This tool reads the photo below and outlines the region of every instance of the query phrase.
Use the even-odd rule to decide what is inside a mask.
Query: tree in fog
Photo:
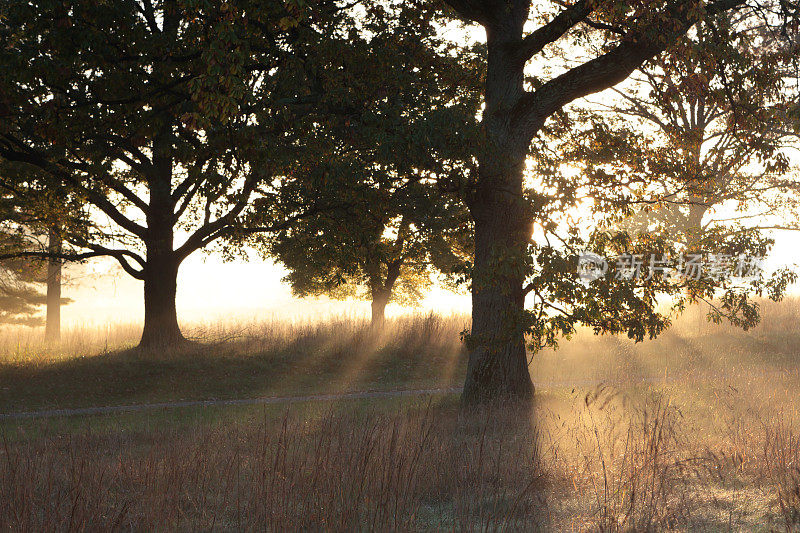
[[[558,157],[580,168],[582,173],[597,176],[615,175],[625,184],[633,213],[620,226],[634,232],[671,232],[675,237],[701,245],[704,236],[710,238],[732,232],[756,232],[766,226],[797,228],[799,189],[789,159],[798,146],[797,119],[798,99],[795,51],[781,40],[762,33],[761,28],[720,16],[703,22],[674,46],[671,52],[648,62],[625,87],[615,90],[615,102],[587,104],[581,127],[576,127],[559,139]]]
[[[67,206],[65,202],[55,206],[48,194],[44,194],[34,203],[24,206],[17,205],[14,194],[0,194],[0,323],[19,324],[34,326],[41,324],[40,308],[45,306],[45,337],[48,342],[58,342],[60,335],[60,306],[70,300],[61,297],[61,264],[58,258],[42,259],[36,255],[60,242],[59,237],[54,238],[52,232],[54,221],[63,219],[62,214]]]
[[[419,302],[437,274],[444,274],[446,282],[462,276],[469,254],[469,222],[458,202],[444,195],[432,201],[430,192],[424,189],[436,186],[404,183],[397,185],[389,183],[364,192],[358,200],[347,207],[328,210],[294,225],[289,229],[277,234],[270,245],[270,253],[279,259],[290,271],[285,280],[290,284],[295,295],[302,297],[325,295],[335,299],[357,298],[371,301],[371,318],[373,325],[383,322],[386,305],[392,301],[411,306]]]
[[[264,251],[280,260],[290,271],[286,278],[297,296],[328,296],[341,299],[354,297],[371,301],[373,323],[383,322],[385,306],[391,301],[407,304],[417,303],[437,272],[452,280],[462,277],[470,252],[471,225],[465,207],[454,193],[452,175],[462,175],[472,164],[467,148],[476,134],[476,118],[480,101],[478,86],[467,87],[463,80],[475,77],[475,50],[456,47],[439,37],[434,11],[399,3],[370,6],[362,15],[349,19],[354,26],[318,81],[328,94],[337,86],[347,87],[322,105],[334,108],[317,119],[314,137],[324,158],[296,171],[304,177],[283,190],[286,203],[324,199],[327,204],[339,207],[316,214],[262,240]]]
[[[534,227],[552,227],[549,214],[565,213],[567,198],[579,185],[563,179],[564,195],[545,186],[546,178],[526,190],[525,169],[534,141],[559,117],[567,104],[620,83],[644,63],[674,46],[689,29],[706,17],[732,10],[743,14],[754,7],[745,0],[634,2],[584,0],[534,3],[529,0],[498,1],[448,0],[447,4],[466,22],[484,27],[487,41],[487,70],[484,93],[485,103],[481,122],[483,137],[474,148],[479,170],[469,177],[467,201],[475,226],[475,255],[472,275],[473,321],[469,338],[470,354],[463,398],[465,405],[500,399],[529,399],[533,390],[527,367],[526,334],[531,336],[533,348],[552,343],[561,333],[569,333],[576,323],[589,323],[599,332],[626,332],[634,338],[657,334],[668,320],[656,312],[655,296],[663,287],[618,287],[625,295],[607,285],[585,290],[573,282],[578,248],[600,243],[574,232],[557,247],[552,241],[532,242]],[[766,14],[767,23],[783,24],[798,11],[787,2],[761,2],[757,14]],[[526,298],[534,303],[533,309],[526,308]],[[530,63],[537,70],[525,71]],[[618,247],[625,242],[611,241]]]
[[[629,232],[634,238],[652,240],[655,236],[683,247],[686,252],[701,253],[737,261],[741,255],[765,256],[775,242],[765,229],[795,229],[800,189],[790,162],[791,153],[797,149],[796,112],[798,101],[795,49],[780,37],[764,33],[759,21],[734,19],[722,14],[700,24],[666,53],[645,64],[626,85],[614,91],[616,98],[589,103],[572,113],[573,121],[548,132],[554,146],[546,164],[537,168],[540,173],[559,172],[559,166],[568,165],[606,189],[595,194],[617,204],[619,217],[609,221],[604,230]],[[709,318],[715,321],[726,319],[747,329],[759,321],[757,302],[746,297],[767,290],[770,298],[781,298],[784,287],[779,284],[768,288],[757,283],[737,284],[727,279],[722,286],[688,283],[678,307],[701,300],[709,304]],[[774,280],[787,279],[788,271],[780,270]]]

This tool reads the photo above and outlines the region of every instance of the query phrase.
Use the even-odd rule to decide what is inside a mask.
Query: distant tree
[[[751,27],[724,14],[707,20],[673,46],[671,52],[648,62],[626,86],[615,90],[617,100],[585,107],[584,129],[576,128],[561,140],[560,157],[601,180],[614,173],[625,187],[632,214],[619,226],[634,232],[671,232],[676,238],[699,244],[704,235],[738,231],[757,231],[765,226],[800,229],[797,224],[800,184],[790,173],[791,152],[799,147],[795,113],[798,105],[797,74],[788,77],[787,68],[798,59],[787,43],[763,35],[760,26]]]
[[[62,272],[63,260],[59,257],[63,251],[62,226],[58,221],[53,221],[48,229],[48,236],[47,251],[49,255],[47,259],[46,288],[46,306],[45,341],[51,343],[58,343],[61,339],[61,316],[62,294]]]
[[[371,301],[371,317],[374,325],[383,322],[386,304],[393,301],[408,305],[418,303],[425,290],[429,289],[437,272],[453,277],[463,275],[464,264],[469,260],[469,220],[463,215],[463,208],[451,199],[441,198],[439,205],[426,205],[427,192],[409,197],[408,189],[394,188],[388,191],[379,189],[370,191],[374,199],[365,201],[366,205],[330,210],[308,219],[277,235],[270,250],[291,271],[286,277],[296,295],[303,297],[326,295],[335,299],[359,298]]]
[[[23,259],[6,259],[0,263],[0,324],[9,324],[35,326],[41,324],[40,309],[47,301],[46,295],[42,293],[37,283],[42,280],[41,269],[37,269],[35,264]],[[13,235],[2,233],[0,237],[0,251],[7,251],[11,249],[17,249],[20,243]]]
[[[457,48],[439,36],[435,10],[398,2],[369,5],[361,15],[352,17],[347,41],[318,81],[324,88],[345,85],[348,89],[331,97],[326,104],[345,113],[331,113],[319,120],[315,135],[321,144],[327,144],[325,159],[297,171],[306,176],[299,184],[339,181],[343,186],[284,189],[295,197],[327,195],[327,204],[342,206],[310,217],[268,238],[266,252],[278,258],[291,271],[286,278],[298,296],[356,297],[372,300],[372,323],[382,323],[387,302],[416,303],[437,272],[462,277],[471,252],[471,225],[466,209],[452,189],[454,175],[462,175],[472,164],[467,148],[476,134],[476,118],[480,105],[479,86],[464,85],[464,79],[478,79],[474,49]]]
[[[42,305],[46,305],[46,341],[57,342],[61,322],[54,322],[54,316],[60,312],[61,305],[70,301],[61,297],[60,290],[60,262],[55,259],[44,260],[32,257],[24,257],[25,253],[36,252],[52,245],[52,235],[46,234],[49,226],[44,220],[37,218],[37,210],[47,202],[43,200],[25,209],[15,203],[14,195],[0,194],[0,293],[2,301],[0,305],[0,323],[24,324],[32,326],[41,324],[39,312]],[[58,264],[57,292],[53,290],[55,283],[52,277],[54,271],[53,262]],[[58,210],[63,209],[63,206],[49,210],[49,219],[52,220]],[[46,292],[42,294],[42,285],[46,286]]]
[[[793,114],[798,102],[794,81],[787,78],[787,68],[795,59],[782,41],[770,41],[759,25],[751,26],[752,20],[733,20],[723,13],[700,24],[665,54],[651,60],[624,87],[614,90],[618,98],[586,104],[570,112],[568,120],[550,130],[551,157],[539,157],[537,172],[554,177],[568,168],[596,186],[588,196],[596,203],[608,202],[606,211],[617,213],[598,226],[601,231],[626,235],[633,242],[660,242],[665,252],[703,255],[705,261],[728,262],[728,270],[747,256],[764,256],[775,242],[765,229],[796,227],[800,185],[790,173],[789,152],[797,148]],[[777,300],[794,274],[781,269],[770,279],[753,279],[745,283],[723,278],[718,283],[690,282],[678,287],[682,293],[673,298],[676,310],[701,300],[709,304],[709,318],[716,321],[727,319],[747,329],[759,321],[757,302],[747,297],[765,292]]]
[[[14,193],[17,205],[27,205],[44,191],[60,188],[82,202],[82,215],[61,226],[64,249],[34,252],[28,255],[76,260],[99,256],[112,256],[130,276],[143,281],[145,313],[141,347],[158,347],[183,342],[175,306],[178,268],[185,258],[236,228],[254,196],[268,203],[289,161],[297,161],[294,132],[309,125],[301,120],[303,106],[319,97],[309,84],[315,67],[312,56],[297,56],[295,43],[307,38],[316,46],[326,33],[311,29],[311,19],[301,26],[301,2],[179,2],[175,0],[144,0],[100,3],[84,1],[67,3],[12,1],[0,7],[0,157],[18,170],[14,178],[3,174],[3,189]],[[250,230],[261,231],[287,223],[286,218]],[[321,17],[332,7],[323,1],[314,10]],[[289,218],[298,215],[281,210]]]

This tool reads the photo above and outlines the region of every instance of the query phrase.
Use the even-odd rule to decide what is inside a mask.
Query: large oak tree
[[[266,202],[285,170],[284,161],[297,161],[293,134],[304,125],[291,110],[310,98],[308,60],[295,54],[293,43],[305,38],[318,39],[321,34],[298,24],[301,17],[298,4],[278,2],[217,2],[162,0],[127,0],[103,3],[45,1],[4,3],[0,16],[0,157],[18,169],[16,180],[3,173],[4,189],[13,192],[19,205],[30,205],[41,191],[61,188],[84,205],[82,212],[62,227],[66,249],[39,254],[78,260],[96,256],[112,256],[130,276],[143,281],[145,314],[141,346],[162,346],[182,342],[175,305],[178,268],[186,257],[232,231],[256,194]]]
[[[484,90],[485,104],[481,122],[483,139],[474,152],[479,164],[467,200],[475,225],[475,256],[473,274],[471,347],[463,398],[467,405],[496,399],[529,399],[534,391],[527,367],[525,335],[536,331],[535,316],[525,311],[525,296],[539,294],[540,284],[549,282],[543,276],[531,275],[531,265],[546,263],[549,258],[529,256],[534,221],[546,208],[524,194],[525,166],[534,140],[548,121],[569,103],[620,83],[648,60],[665,51],[701,19],[726,11],[749,9],[748,0],[685,0],[628,2],[595,0],[556,1],[535,4],[530,0],[447,0],[447,4],[465,21],[483,26],[487,44],[487,71]],[[593,314],[571,313],[570,322],[596,316],[595,325],[601,330],[625,329],[626,320],[613,322],[618,316],[652,310],[655,304],[652,292],[643,300],[595,302]],[[527,78],[525,68],[557,46],[572,45],[571,61],[562,58],[563,68],[550,75],[552,64]],[[781,21],[797,12],[786,2],[764,2],[760,13],[771,13],[766,23]],[[631,323],[631,334],[648,326]],[[574,290],[553,296],[574,297]],[[645,302],[641,309],[633,301]],[[651,333],[659,331],[654,322]],[[604,321],[614,325],[606,329]]]

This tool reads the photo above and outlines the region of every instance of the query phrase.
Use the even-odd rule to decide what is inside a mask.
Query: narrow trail
[[[277,396],[236,399],[217,399],[182,401],[149,403],[62,409],[54,409],[14,412],[10,413],[0,413],[0,420],[9,420],[93,415],[191,407],[202,407],[264,405],[287,404],[309,402],[327,402],[341,400],[389,398],[412,396],[429,396],[461,393],[462,388],[457,388],[440,388],[426,389],[357,391],[338,393],[288,396]]]
[[[275,405],[311,402],[330,402],[344,400],[373,399],[424,396],[437,396],[461,393],[462,387],[444,388],[383,390],[353,391],[346,392],[305,395],[256,397],[239,399],[216,399],[181,401],[75,408],[35,410],[6,413],[0,413],[0,421],[46,418],[84,416],[196,407],[214,407],[260,405]],[[659,376],[640,377],[628,380],[590,379],[567,381],[534,382],[536,390],[545,390],[566,387],[589,387],[605,385],[609,386],[653,383],[670,383],[682,380],[697,381],[718,380],[733,377],[728,373],[670,376],[666,378]],[[785,375],[789,373],[785,370],[774,370],[748,374],[752,377],[759,377]]]

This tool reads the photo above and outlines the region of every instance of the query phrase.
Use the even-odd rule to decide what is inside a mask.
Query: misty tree
[[[566,261],[553,259],[554,247],[531,242],[535,222],[550,210],[546,190],[525,192],[525,166],[535,138],[567,104],[620,83],[644,63],[672,46],[694,25],[706,17],[731,10],[744,11],[754,7],[745,0],[634,2],[582,0],[533,4],[530,0],[450,0],[446,2],[463,21],[481,25],[486,32],[487,68],[484,91],[485,105],[481,119],[483,138],[474,148],[479,170],[472,176],[467,201],[475,226],[475,253],[472,277],[472,323],[469,360],[463,400],[466,405],[498,399],[529,399],[534,391],[527,367],[526,334],[531,335],[534,348],[553,339],[552,331],[569,331],[572,325],[588,318],[599,331],[625,331],[637,338],[642,330],[657,333],[660,327],[651,290],[630,292],[630,298],[612,299],[609,291],[597,293],[598,301],[581,300],[577,285],[568,290],[559,286],[561,278],[553,279],[540,274],[570,276]],[[778,1],[759,5],[759,13],[769,13],[767,23],[781,24],[798,13],[791,5]],[[541,310],[546,307],[560,309],[563,301],[577,309],[555,317]],[[539,302],[535,310],[526,310],[526,297]],[[537,71],[526,74],[527,65],[535,66]],[[531,22],[536,29],[525,31]],[[558,49],[569,51],[559,56]]]
[[[60,307],[70,300],[61,297],[60,263],[54,268],[55,260],[25,257],[26,253],[39,251],[53,245],[54,240],[51,233],[52,223],[66,207],[66,202],[56,206],[48,194],[42,194],[34,203],[24,207],[17,204],[14,194],[0,194],[0,323],[36,326],[41,324],[40,310],[42,306],[46,306],[45,339],[57,343],[60,326]],[[57,279],[52,278],[54,270],[59,274]],[[45,284],[45,293],[41,291]]]
[[[614,90],[616,98],[587,104],[554,122],[548,130],[549,150],[540,150],[535,172],[556,176],[567,168],[598,187],[589,194],[594,202],[605,201],[616,216],[597,223],[601,232],[628,232],[631,243],[660,241],[670,253],[699,256],[735,272],[735,266],[765,256],[775,242],[766,229],[794,227],[798,204],[798,185],[789,168],[789,153],[796,148],[794,109],[797,104],[795,56],[784,40],[764,33],[762,26],[749,19],[732,20],[729,14],[720,14],[701,23],[667,53],[651,60],[621,88]],[[673,298],[673,311],[681,312],[687,304],[703,301],[709,305],[708,318],[716,322],[726,319],[746,329],[759,322],[758,302],[748,297],[756,295],[779,299],[794,274],[784,268],[771,275],[749,279],[718,279],[719,283],[687,282]]]
[[[386,304],[392,302],[408,305],[418,304],[425,290],[432,288],[434,275],[445,274],[445,283],[461,275],[470,252],[469,220],[464,217],[463,207],[451,198],[440,198],[436,204],[430,201],[430,194],[424,185],[402,183],[373,189],[347,207],[328,210],[294,225],[288,230],[278,233],[270,244],[270,253],[279,259],[290,271],[285,280],[290,284],[295,295],[302,297],[325,295],[335,299],[365,299],[371,301],[371,320],[374,325],[383,322]]]
[[[340,50],[333,50],[326,71],[317,81],[329,97],[317,111],[316,142],[325,158],[297,171],[306,177],[295,181],[296,187],[284,187],[283,193],[297,199],[306,196],[340,207],[319,213],[267,238],[263,250],[279,259],[290,271],[286,278],[297,296],[327,295],[339,299],[354,297],[371,300],[373,324],[383,321],[387,302],[416,303],[431,285],[433,274],[440,273],[450,280],[462,277],[470,252],[471,225],[464,205],[452,191],[452,175],[462,175],[472,164],[467,148],[476,134],[476,118],[480,102],[479,86],[468,86],[463,81],[477,78],[475,49],[457,47],[440,37],[436,11],[398,2],[369,5],[363,12],[344,19],[336,28],[347,35]],[[308,187],[309,182],[326,186]],[[335,93],[334,87],[346,87]]]
[[[306,100],[309,63],[292,55],[292,41],[302,39],[303,29],[298,23],[300,6],[290,2],[246,2],[222,3],[133,0],[120,2],[8,2],[1,7],[0,26],[0,158],[20,169],[12,180],[4,174],[4,190],[13,192],[19,206],[32,202],[45,182],[45,189],[61,188],[82,201],[82,215],[63,228],[64,251],[36,252],[43,256],[77,260],[100,256],[113,256],[128,275],[143,281],[145,313],[141,346],[162,346],[182,342],[175,305],[178,268],[186,257],[226,234],[236,224],[256,193],[266,202],[287,160],[294,160],[292,134],[299,126],[290,106]],[[36,179],[24,178],[35,171]]]
[[[633,212],[619,227],[635,232],[671,232],[675,237],[701,246],[704,235],[714,240],[719,234],[777,228],[797,229],[799,183],[791,176],[790,153],[798,148],[796,51],[781,40],[762,32],[760,26],[734,20],[727,13],[707,20],[673,46],[670,52],[650,61],[623,87],[614,90],[617,99],[587,106],[579,120],[585,127],[575,127],[559,139],[558,158],[601,180],[613,173],[628,192],[627,201]]]
[[[0,262],[0,324],[8,324],[34,326],[41,324],[41,318],[39,314],[41,307],[47,303],[47,296],[41,291],[42,271],[40,266],[20,258],[7,259]],[[0,250],[17,249],[19,242],[11,235],[3,233],[0,237]]]

